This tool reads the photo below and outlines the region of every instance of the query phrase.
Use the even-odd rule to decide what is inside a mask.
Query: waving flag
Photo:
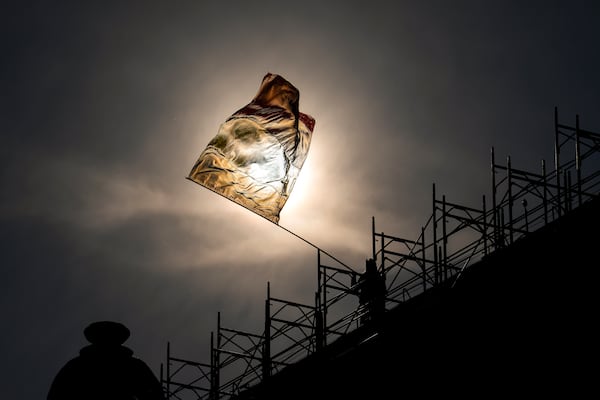
[[[308,153],[315,121],[311,116],[299,112],[299,91],[289,82],[279,75],[268,73],[263,79],[257,94],[251,102],[228,118],[220,127],[218,132],[198,158],[189,175],[189,179],[239,204],[277,224],[279,220],[279,215],[289,196]]]

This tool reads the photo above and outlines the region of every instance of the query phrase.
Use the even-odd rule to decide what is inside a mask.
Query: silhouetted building
[[[91,344],[81,349],[79,356],[71,360],[59,371],[52,384],[48,394],[47,400],[83,399],[124,400],[160,400],[164,398],[159,380],[155,377],[150,368],[140,359],[133,357],[133,351],[121,345],[130,337],[130,329],[119,323],[108,321],[101,321],[90,324],[84,331],[84,335]]]

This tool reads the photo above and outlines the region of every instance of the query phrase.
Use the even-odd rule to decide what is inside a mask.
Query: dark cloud
[[[370,251],[370,217],[376,215],[379,230],[414,239],[429,213],[432,181],[453,201],[479,206],[482,194],[489,193],[489,148],[494,145],[500,160],[510,154],[521,169],[538,169],[541,157],[551,162],[554,106],[558,106],[562,122],[573,124],[577,112],[585,129],[599,130],[600,56],[597,44],[599,8],[595,2],[505,2],[491,5],[476,1],[440,2],[304,2],[291,6],[270,2],[176,2],[149,4],[145,2],[22,2],[1,6],[3,62],[0,66],[0,246],[3,273],[0,310],[8,322],[2,332],[0,353],[5,355],[2,374],[7,380],[1,398],[24,399],[43,397],[57,369],[85,344],[81,330],[93,320],[106,318],[124,321],[132,330],[130,345],[157,372],[169,339],[180,356],[207,361],[209,332],[216,328],[216,312],[222,310],[224,325],[260,332],[267,280],[275,296],[311,304],[316,286],[316,251],[310,246],[238,206],[183,179],[225,118],[252,99],[265,72],[279,73],[300,89],[300,109],[317,119],[311,149],[295,191],[282,213],[282,224],[360,270]]]

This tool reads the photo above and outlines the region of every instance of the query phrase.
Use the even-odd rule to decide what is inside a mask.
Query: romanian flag
[[[208,144],[190,171],[188,178],[193,181],[221,195],[278,224],[280,213],[290,194],[308,153],[315,121],[311,116],[299,112],[299,91],[289,82],[279,75],[268,73],[263,79],[257,94],[250,103],[232,115],[221,125],[217,134]]]

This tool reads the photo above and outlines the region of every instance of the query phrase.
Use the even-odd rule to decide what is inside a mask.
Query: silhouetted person
[[[366,307],[366,312],[361,318],[361,322],[364,323],[370,320],[374,320],[381,316],[385,311],[385,300],[386,290],[384,277],[377,271],[377,267],[375,261],[369,258],[366,262],[366,268],[364,273],[360,276],[358,284],[359,296],[359,303]]]
[[[68,399],[89,400],[164,400],[160,383],[151,370],[143,361],[132,356],[134,351],[121,345],[128,339],[130,332],[128,328],[119,323],[108,321],[100,321],[90,324],[84,331],[84,335],[91,344],[81,349],[79,356],[71,360],[59,371],[52,384],[48,394],[47,400],[64,400]]]

